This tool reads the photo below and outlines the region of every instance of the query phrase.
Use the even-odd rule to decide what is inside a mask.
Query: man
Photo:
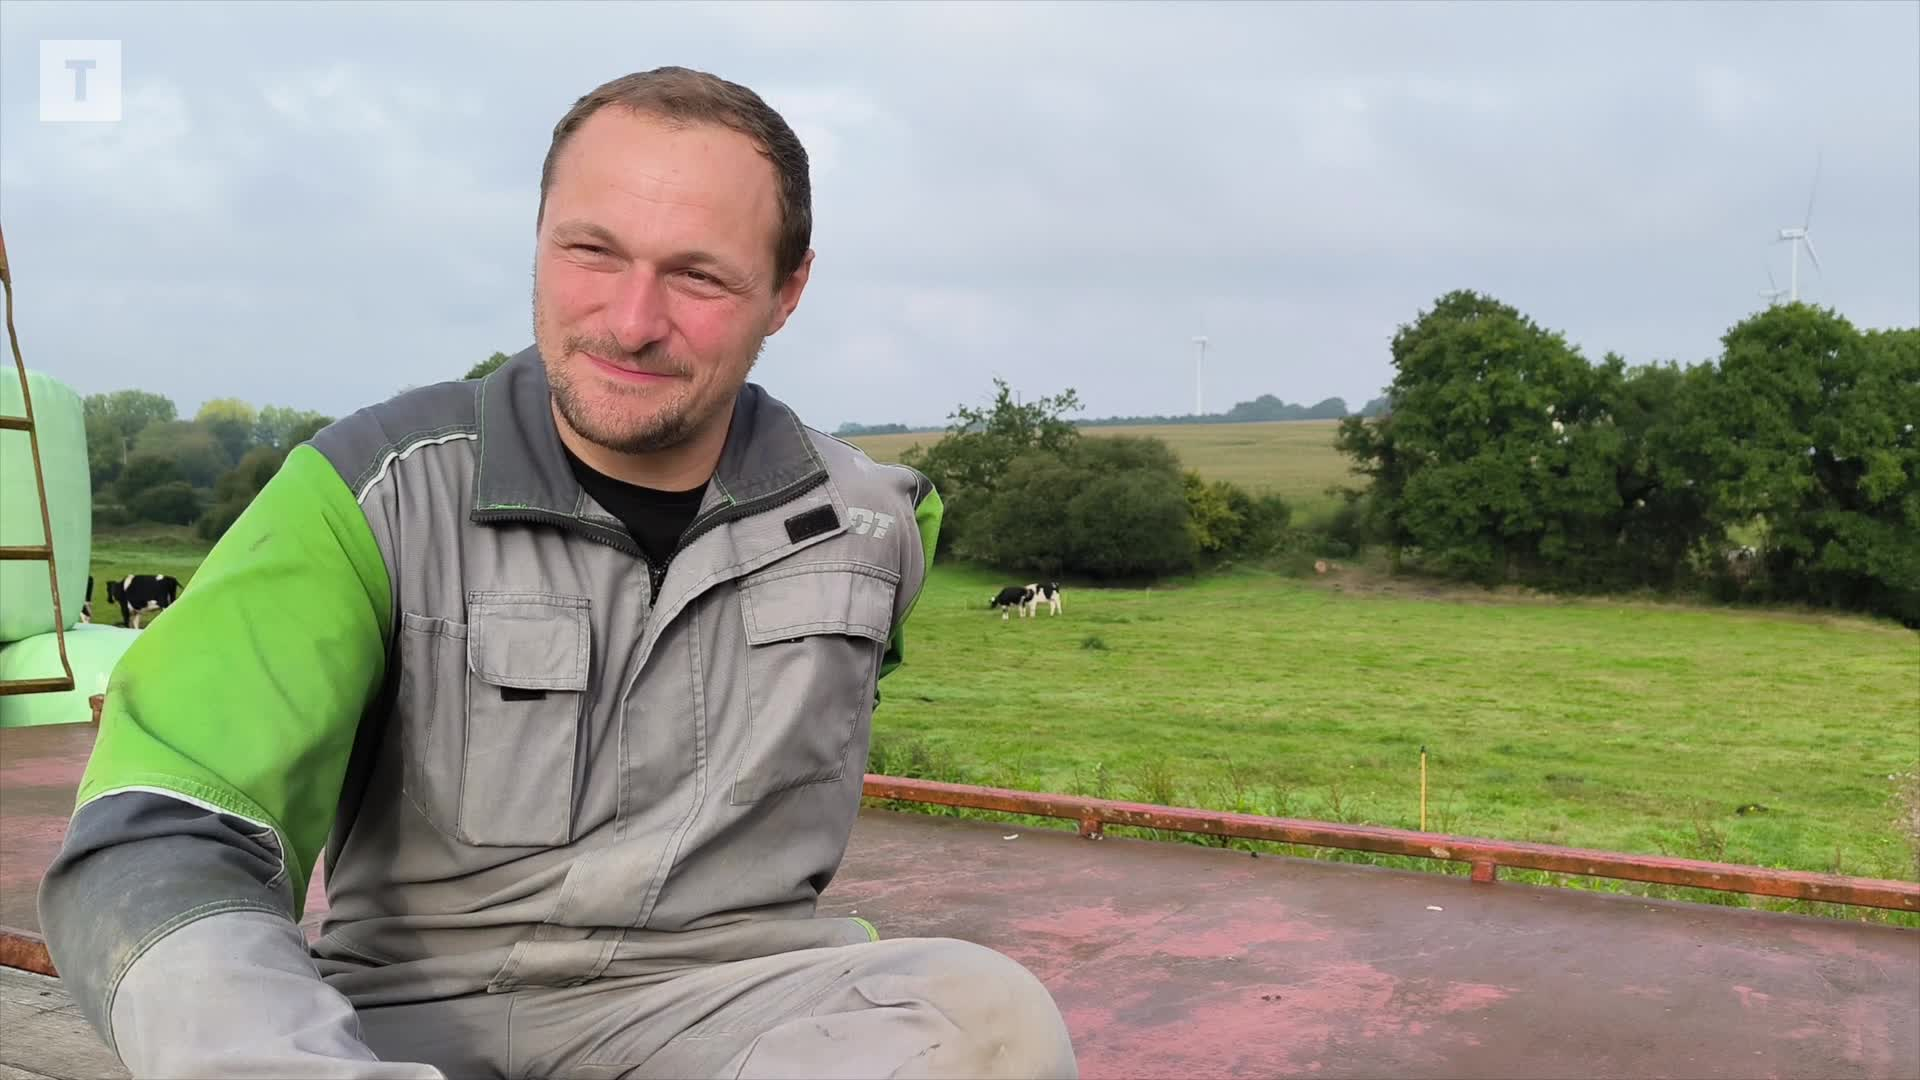
[[[137,1076],[1072,1076],[1074,1055],[1053,1000],[1031,974],[999,954],[957,940],[882,940],[864,920],[819,918],[815,900],[837,869],[858,807],[877,681],[902,661],[903,626],[923,585],[942,509],[927,480],[810,430],[746,377],[763,344],[795,311],[811,267],[806,153],[780,117],[744,87],[672,67],[616,80],[583,97],[557,127],[540,182],[533,345],[484,379],[419,389],[341,420],[299,447],[208,557],[189,591],[117,666],[65,846],[41,888],[41,917],[56,964],[80,1008]],[[325,844],[330,917],[311,952],[296,924],[311,868]]]

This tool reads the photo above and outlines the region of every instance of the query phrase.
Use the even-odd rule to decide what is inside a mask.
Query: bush
[[[1245,554],[1260,556],[1270,554],[1278,548],[1288,531],[1292,518],[1292,506],[1278,494],[1265,494],[1251,500],[1244,546]]]
[[[1015,570],[1047,576],[1069,575],[1097,579],[1135,579],[1192,570],[1197,554],[1190,523],[1186,483],[1176,455],[1160,440],[1133,436],[1081,440],[1057,452],[1033,450],[1012,459],[999,481],[998,490],[962,543],[961,554]]]
[[[1187,506],[1179,477],[1142,469],[1106,475],[1089,474],[1087,483],[1065,508],[1070,530],[1070,569],[1077,574],[1098,579],[1146,578],[1186,572],[1194,568],[1197,553],[1187,526]]]
[[[200,496],[192,486],[183,481],[170,481],[139,493],[128,503],[128,510],[139,520],[163,524],[186,525],[194,523],[201,513]]]
[[[1207,554],[1222,555],[1240,552],[1246,545],[1253,506],[1251,499],[1244,491],[1226,481],[1207,482],[1195,471],[1189,470],[1184,473],[1183,483],[1188,509],[1188,527],[1196,549]]]

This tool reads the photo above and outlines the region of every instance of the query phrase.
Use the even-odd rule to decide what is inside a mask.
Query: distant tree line
[[[1388,401],[1384,395],[1369,402],[1357,413],[1352,413],[1343,397],[1331,397],[1311,406],[1287,403],[1269,393],[1250,401],[1239,402],[1226,412],[1205,414],[1118,416],[1068,421],[1074,426],[1082,428],[1125,426],[1152,426],[1316,420],[1339,420],[1351,415],[1370,417],[1383,413]],[[940,426],[912,426],[895,423],[869,425],[847,422],[833,432],[842,439],[873,435],[938,433],[948,429]]]
[[[844,422],[833,433],[842,439],[865,436],[882,435],[931,433],[944,430],[940,427],[924,426],[916,427],[898,423],[875,424],[871,425],[848,422]]]
[[[105,527],[138,523],[196,525],[201,535],[211,540],[221,535],[277,470],[286,453],[332,420],[318,413],[273,405],[258,408],[235,398],[208,400],[190,421],[179,418],[175,403],[164,395],[136,389],[89,395],[83,402],[95,524]]]
[[[1172,415],[1168,416],[1121,416],[1076,422],[1079,427],[1136,426],[1322,420],[1338,420],[1350,415],[1347,403],[1341,397],[1331,397],[1311,406],[1288,403],[1270,394],[1263,394],[1252,401],[1240,402],[1224,413]],[[1374,407],[1385,407],[1383,398]]]
[[[1797,303],[1772,307],[1730,328],[1718,359],[1687,368],[1665,363],[1631,367],[1613,353],[1592,365],[1561,337],[1492,298],[1458,290],[1395,333],[1389,411],[1379,418],[1343,420],[1335,443],[1371,481],[1367,493],[1349,492],[1365,537],[1385,543],[1397,562],[1490,584],[1508,582],[1577,589],[1693,589],[1731,598],[1800,603],[1878,613],[1920,627],[1920,339],[1920,329],[1862,332],[1832,311]]]
[[[87,396],[84,406],[96,526],[109,528],[137,524],[192,525],[203,539],[214,540],[224,533],[277,471],[289,450],[310,438],[334,419],[313,411],[273,405],[257,408],[233,397],[207,401],[191,420],[180,420],[175,402],[163,395],[135,388]],[[468,369],[465,379],[480,378],[510,358],[499,351]]]

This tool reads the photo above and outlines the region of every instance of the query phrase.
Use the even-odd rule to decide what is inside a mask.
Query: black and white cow
[[[179,590],[178,580],[168,575],[130,575],[119,581],[112,581],[107,584],[107,600],[119,606],[123,616],[123,625],[139,630],[141,620],[149,619],[165,609],[173,602]]]
[[[1000,610],[1004,621],[1008,619],[1010,610],[1018,609],[1024,619],[1028,613],[1027,609],[1032,602],[1034,586],[1009,586],[1001,589],[991,602],[990,608]]]
[[[1031,583],[1025,587],[1028,595],[1025,605],[1027,614],[1037,618],[1037,607],[1043,602],[1048,604],[1051,615],[1060,615],[1062,606],[1059,583],[1054,582]]]
[[[94,590],[94,577],[88,576],[80,616],[80,623],[92,623],[91,602]]]

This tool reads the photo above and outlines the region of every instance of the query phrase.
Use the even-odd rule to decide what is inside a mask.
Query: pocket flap
[[[757,645],[815,634],[847,634],[883,643],[890,637],[899,574],[884,568],[855,562],[832,562],[775,569],[741,582],[742,607],[748,641]]]
[[[591,654],[590,601],[586,598],[533,593],[474,593],[468,596],[468,664],[473,673],[487,683],[507,687],[578,691],[586,690]]]

